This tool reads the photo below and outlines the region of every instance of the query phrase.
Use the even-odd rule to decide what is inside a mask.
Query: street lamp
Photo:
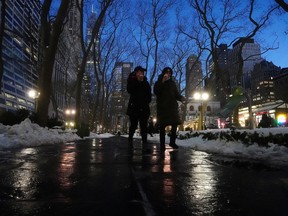
[[[33,89],[32,89],[28,91],[28,96],[33,99],[34,99],[34,110],[36,113],[37,107],[37,99],[39,98],[40,94],[41,93]]]
[[[65,112],[66,117],[65,126],[69,129],[74,128],[75,124],[74,119],[74,117],[76,113],[75,109],[66,109]]]
[[[198,124],[198,130],[203,130],[204,128],[203,122],[204,118],[203,119],[204,113],[204,105],[206,105],[205,103],[209,98],[209,94],[206,92],[195,92],[193,96],[194,99],[200,101],[201,103],[201,107],[199,119]]]

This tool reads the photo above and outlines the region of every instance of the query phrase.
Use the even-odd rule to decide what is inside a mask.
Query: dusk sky
[[[267,60],[267,61],[271,61],[277,66],[284,67],[288,67],[288,57],[287,53],[288,47],[288,13],[287,13],[278,18],[274,18],[271,24],[271,27],[269,27],[265,30],[263,32],[261,35],[262,39],[267,41],[267,45],[273,45],[273,42],[275,47],[277,47],[279,42],[279,48],[275,50],[272,50],[266,53],[261,56]]]

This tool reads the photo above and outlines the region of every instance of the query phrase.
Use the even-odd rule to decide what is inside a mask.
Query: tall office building
[[[129,120],[127,114],[126,116],[127,107],[129,99],[129,94],[128,94],[126,89],[127,85],[127,80],[130,73],[132,72],[133,68],[133,63],[129,62],[118,62],[115,64],[114,71],[114,88],[111,97],[110,109],[111,117],[111,128],[114,132],[118,131],[123,132],[127,132],[128,128]]]
[[[95,68],[95,67],[94,63],[96,63],[97,64],[101,62],[94,62],[98,58],[94,57],[98,55],[93,52],[97,50],[92,50],[94,48],[91,48],[91,50],[86,66],[84,77],[84,83],[83,81],[84,86],[85,96],[90,97],[95,97],[96,87],[96,85],[101,85],[98,83],[96,83]],[[87,45],[91,42],[92,38],[92,34],[93,28],[97,19],[96,13],[95,12],[92,5],[91,15],[88,18],[86,32],[86,43]],[[98,47],[99,42],[99,38],[96,36],[95,40],[94,38],[95,47]],[[98,73],[99,79],[101,79],[100,74],[101,73]]]
[[[277,100],[283,100],[287,105],[288,101],[288,93],[287,95],[288,89],[288,84],[287,86],[288,80],[288,68],[282,68],[277,75],[274,75],[272,79],[273,81],[274,86],[275,98]]]
[[[186,87],[185,94],[186,98],[192,97],[194,91],[201,90],[203,86],[203,79],[202,66],[201,62],[197,57],[196,55],[192,55],[188,57],[186,64]]]
[[[71,7],[68,14],[67,21],[61,34],[58,45],[58,49],[56,55],[53,72],[52,82],[53,90],[52,95],[52,99],[49,105],[49,111],[48,115],[51,117],[56,117],[61,119],[65,119],[65,109],[75,109],[75,85],[77,78],[78,66],[79,68],[81,57],[80,32],[80,13],[77,7],[76,2],[77,0],[71,0]]]
[[[251,85],[250,81],[251,79],[251,72],[253,69],[255,64],[259,63],[262,59],[261,56],[260,45],[254,42],[254,39],[248,39],[242,38],[233,44],[233,47],[228,56],[230,83],[232,92],[234,88],[240,85],[241,86],[245,89],[250,89]],[[239,52],[240,53],[243,59],[243,68],[242,75],[239,79],[237,82],[237,72],[238,74],[240,64],[238,56],[239,56]],[[244,45],[241,52],[241,47],[244,42]]]
[[[4,65],[0,98],[0,108],[3,112],[8,110],[13,111],[19,108],[34,110],[35,101],[33,98],[29,98],[28,91],[32,89],[37,89],[38,73],[37,74],[38,62],[38,46],[40,18],[40,1],[11,0],[5,1],[6,5],[5,14],[5,29],[3,37],[2,50],[2,57]],[[3,3],[1,0],[1,9]]]
[[[217,57],[217,63],[219,64],[220,70],[221,71],[216,71],[215,66],[215,64],[212,59],[209,62],[209,78],[207,78],[207,84],[210,91],[211,99],[218,100],[222,106],[226,103],[226,98],[228,97],[226,96],[230,94],[230,80],[228,72],[228,58],[229,50],[231,49],[228,49],[227,44],[220,44],[218,48],[215,49]],[[224,79],[225,90],[222,83],[222,79]]]
[[[252,70],[251,75],[251,91],[252,103],[253,105],[257,105],[275,101],[276,97],[275,99],[274,83],[272,78],[277,76],[280,72],[281,68],[276,66],[271,62],[269,62],[265,60],[264,60],[254,66],[254,70]]]

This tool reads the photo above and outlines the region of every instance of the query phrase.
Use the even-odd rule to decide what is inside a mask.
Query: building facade
[[[220,102],[211,100],[204,102],[197,101],[193,99],[188,99],[186,110],[186,115],[184,123],[184,128],[189,128],[192,130],[200,130],[199,125],[199,121],[201,113],[202,111],[203,113],[203,122],[204,128],[206,128],[213,125],[215,128],[219,128],[223,127],[218,116],[218,114],[220,111]],[[200,110],[203,108],[203,111]]]
[[[30,98],[28,92],[33,89],[37,91],[38,73],[37,68],[38,70],[39,49],[38,45],[39,37],[40,13],[41,10],[40,5],[40,1],[11,0],[5,1],[6,5],[5,16],[5,29],[3,37],[2,50],[2,57],[4,65],[0,98],[0,109],[3,111],[14,111],[20,108],[31,110],[34,110],[36,101],[35,98]]]
[[[261,56],[260,45],[254,42],[254,39],[246,39],[242,38],[233,44],[233,48],[229,51],[228,58],[228,63],[230,82],[230,87],[232,91],[238,86],[242,86],[242,88],[246,89],[250,89],[251,85],[250,81],[251,79],[251,72],[253,69],[255,64],[259,63],[262,59]],[[239,60],[239,55],[241,55],[243,60],[243,66],[241,71],[238,70],[241,69],[241,63]]]
[[[114,86],[113,91],[111,95],[110,108],[110,119],[111,119],[110,123],[110,127],[113,133],[114,132],[128,133],[129,123],[129,119],[126,113],[129,99],[129,95],[126,88],[127,88],[127,80],[129,75],[133,70],[133,63],[129,62],[118,62],[115,64],[114,71]]]
[[[203,79],[202,64],[201,62],[196,55],[192,55],[188,57],[186,64],[186,80],[185,97],[187,98],[192,97],[193,93],[194,92],[202,89],[203,85]]]
[[[209,76],[206,80],[206,84],[208,87],[210,92],[211,98],[220,102],[222,106],[227,102],[226,100],[227,96],[231,93],[230,84],[230,80],[228,70],[228,56],[230,49],[228,49],[227,44],[220,44],[218,48],[215,49],[216,54],[218,63],[220,68],[220,71],[216,71],[215,66],[215,65],[212,59],[209,62]],[[222,80],[220,79],[224,79],[225,83],[225,91],[222,85]]]
[[[271,62],[269,62],[265,60],[264,60],[254,66],[254,68],[251,73],[251,89],[252,105],[257,105],[275,101],[274,83],[272,78],[275,76],[280,73],[281,68],[276,66]]]

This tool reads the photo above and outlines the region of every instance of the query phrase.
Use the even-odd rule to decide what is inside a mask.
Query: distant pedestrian
[[[166,136],[165,130],[166,126],[171,125],[171,132],[170,141],[169,145],[174,149],[178,149],[178,146],[175,141],[176,141],[176,136],[177,126],[182,123],[178,111],[178,101],[184,102],[185,98],[180,94],[175,82],[172,76],[173,70],[169,67],[165,67],[162,71],[161,76],[160,74],[154,86],[154,92],[157,97],[157,121],[159,125],[160,133],[160,150],[165,152],[165,134]]]
[[[259,123],[258,126],[260,128],[266,128],[271,127],[272,124],[271,117],[267,116],[267,114],[262,114],[262,118]]]
[[[131,74],[130,72],[127,82],[127,90],[130,95],[129,103],[128,104],[127,115],[129,116],[130,122],[128,141],[129,148],[133,148],[133,137],[136,130],[139,122],[140,126],[140,132],[142,140],[142,147],[144,151],[147,147],[147,122],[150,115],[150,109],[149,104],[151,101],[151,88],[144,73],[147,70],[140,66],[137,66]]]

